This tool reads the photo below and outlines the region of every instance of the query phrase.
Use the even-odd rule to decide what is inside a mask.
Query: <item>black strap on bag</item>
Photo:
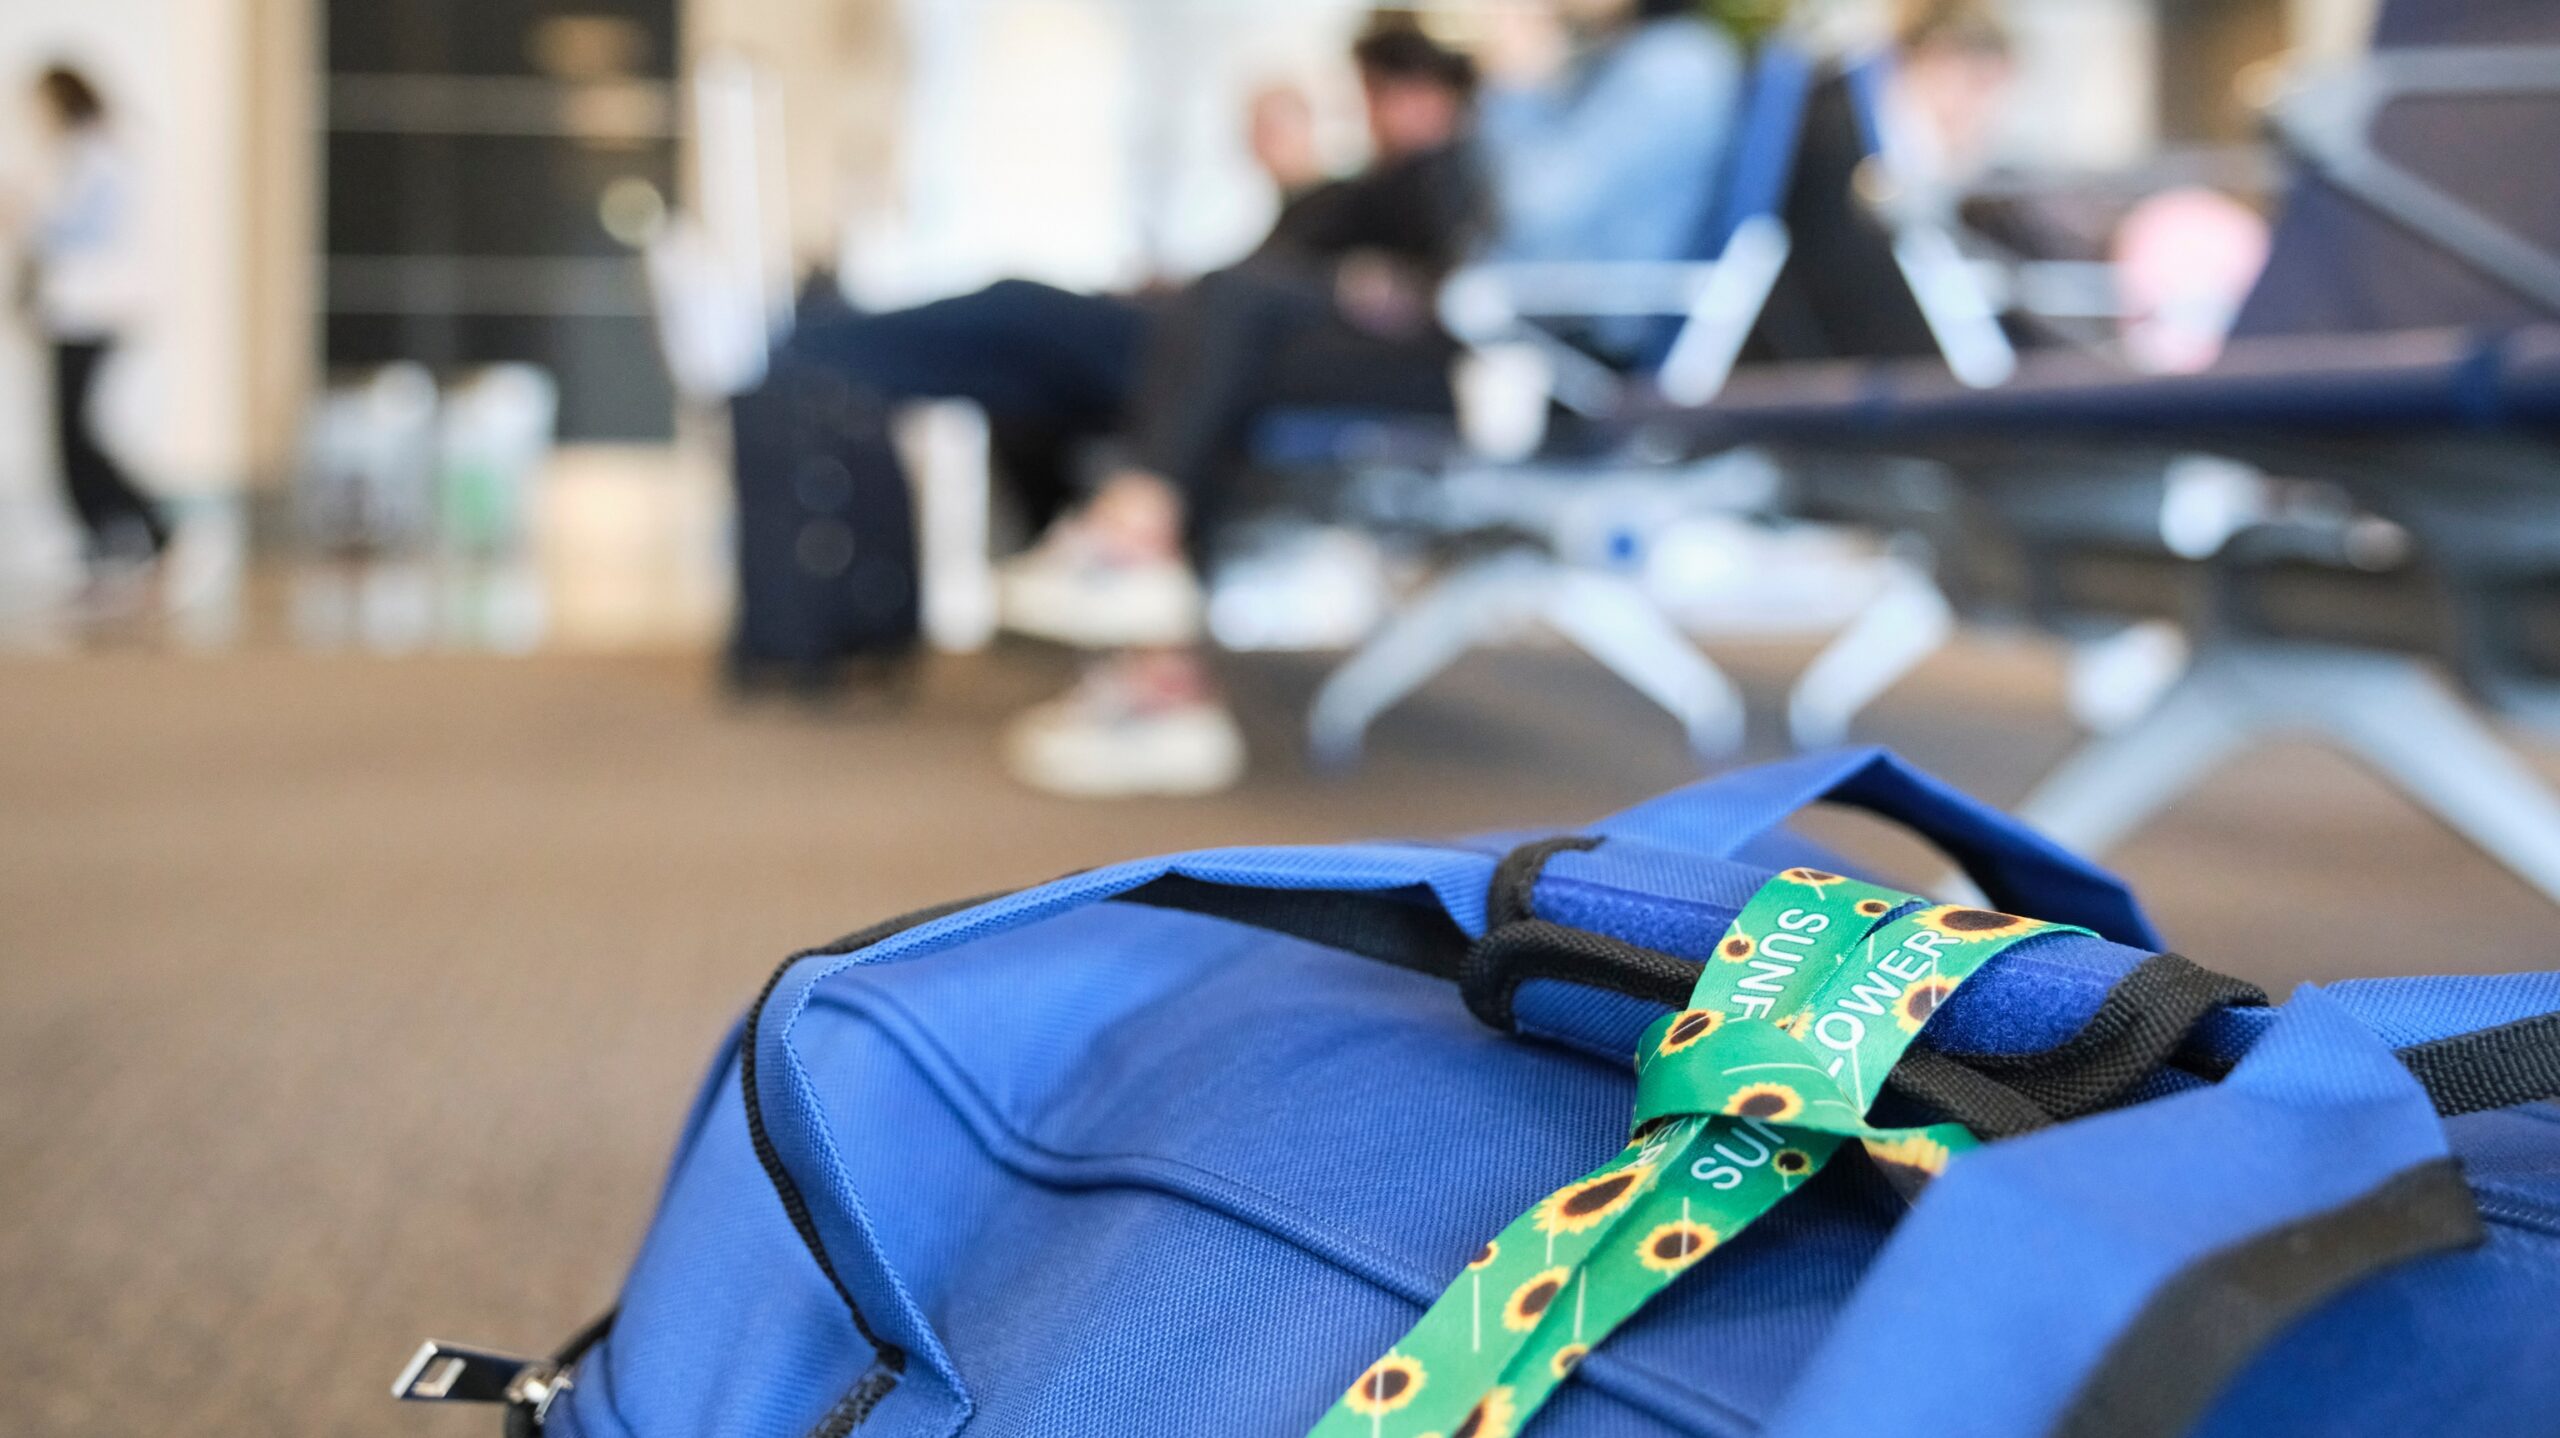
[[[1515,847],[1497,866],[1487,896],[1487,931],[1472,941],[1428,897],[1396,892],[1292,891],[1227,886],[1171,875],[1119,896],[1117,901],[1202,914],[1314,942],[1457,983],[1468,1010],[1497,1031],[1516,1031],[1514,1005],[1520,985],[1538,979],[1561,980],[1678,1008],[1694,986],[1700,965],[1669,953],[1534,917],[1529,898],[1545,866],[1556,854],[1592,850],[1602,839],[1568,834]],[[2218,1080],[2230,1064],[2185,1047],[2197,1024],[2221,1007],[2264,1005],[2268,997],[2260,987],[2171,953],[2152,954],[2117,982],[2075,1037],[2047,1051],[2015,1054],[1951,1054],[1918,1044],[1906,1052],[1888,1081],[1886,1093],[1987,1138],[2003,1138],[2122,1105],[2147,1078],[2167,1067]],[[2397,1053],[2447,1116],[2560,1098],[2560,1014],[2401,1048]]]
[[[2225,1006],[2264,1006],[2263,989],[2170,952],[2151,955],[2116,983],[2077,1035],[2050,1050],[2016,1054],[1951,1054],[1919,1044],[1907,1051],[1888,1080],[1886,1094],[1989,1138],[2005,1138],[2121,1105],[2150,1077],[2167,1067],[2218,1080],[2230,1063],[2186,1050],[2188,1038],[2203,1019]],[[1520,985],[1537,978],[1564,980],[1676,1007],[1686,1002],[1700,969],[1697,963],[1610,936],[1534,918],[1528,898],[1546,862],[1557,853],[1593,848],[1600,840],[1575,836],[1523,845],[1499,865],[1488,898],[1488,929],[1458,960],[1454,975],[1472,1014],[1506,1033],[1517,1028],[1513,1005]],[[2442,1114],[2449,1116],[2560,1098],[2560,1015],[2546,1015],[2396,1050]]]

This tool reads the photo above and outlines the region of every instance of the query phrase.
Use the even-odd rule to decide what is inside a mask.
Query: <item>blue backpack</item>
[[[1534,1438],[1662,1436],[2560,1433],[2560,1108],[2560,973],[2336,982],[2272,1006],[2253,988],[2167,954],[2118,880],[1876,750],[1813,756],[1714,778],[1566,835],[1210,851],[1117,865],[883,924],[786,961],[712,1062],[618,1310],[548,1362],[428,1345],[400,1381],[402,1396],[506,1400],[512,1431],[564,1438],[1305,1434],[1515,1216],[1626,1143],[1637,1037],[1681,1000],[1736,911],[1781,867],[1837,864],[1781,826],[1816,800],[1867,808],[1931,839],[2001,908],[2076,926],[2004,950],[1932,1014],[1879,1105],[1962,1122],[1986,1139],[1910,1202],[1869,1163],[1844,1153],[1589,1352],[1524,1428]]]

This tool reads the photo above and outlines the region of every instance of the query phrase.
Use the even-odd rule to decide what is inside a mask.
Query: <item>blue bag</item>
[[[1995,906],[2091,931],[2040,935],[1999,954],[1935,1012],[1878,1106],[1956,1118],[1995,1143],[1960,1159],[1911,1206],[1854,1153],[1825,1168],[1592,1351],[1526,1427],[1532,1438],[1706,1435],[2514,1434],[2560,1432],[2560,1171],[2560,973],[2308,985],[2284,1004],[2167,954],[2119,881],[1876,750],[1804,757],[1703,782],[1569,835],[1197,853],[1118,865],[889,923],[787,961],[712,1063],[618,1310],[553,1362],[524,1363],[429,1344],[402,1379],[403,1396],[506,1398],[514,1430],[564,1437],[1304,1434],[1509,1220],[1625,1143],[1638,1034],[1680,999],[1733,914],[1778,867],[1832,862],[1781,826],[1813,801],[1849,803],[1906,824],[1960,862]]]

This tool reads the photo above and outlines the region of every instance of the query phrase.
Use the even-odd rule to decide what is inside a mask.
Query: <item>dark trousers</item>
[[[112,346],[108,341],[57,341],[53,346],[55,435],[67,499],[83,528],[90,558],[145,557],[165,548],[169,530],[156,505],[139,490],[118,462],[98,442],[87,419],[97,377]]]
[[[1067,501],[1074,448],[1116,430],[1138,370],[1149,327],[1148,313],[1134,301],[1072,292],[1028,281],[1007,280],[975,292],[896,312],[840,311],[803,320],[788,347],[888,399],[959,398],[979,403],[990,415],[997,461],[1035,528],[1047,524]]]
[[[1448,373],[1456,346],[1437,330],[1410,337],[1381,337],[1343,320],[1325,279],[1249,264],[1206,275],[1169,303],[1158,319],[1129,421],[1138,461],[1176,486],[1185,496],[1191,549],[1200,555],[1222,518],[1228,482],[1240,466],[1254,420],[1273,408],[1301,406],[1441,414],[1455,409]]]
[[[1011,279],[968,294],[901,311],[824,315],[802,323],[789,347],[887,398],[963,398],[981,404],[993,420],[999,454],[1035,525],[1054,515],[1067,490],[1065,454],[1076,442],[1126,429],[1141,465],[1171,481],[1185,496],[1195,554],[1213,531],[1254,418],[1269,407],[1297,405],[1446,413],[1453,408],[1447,370],[1455,347],[1437,332],[1405,340],[1373,337],[1340,319],[1327,286],[1310,278],[1249,266],[1209,274],[1169,300],[1145,303]]]

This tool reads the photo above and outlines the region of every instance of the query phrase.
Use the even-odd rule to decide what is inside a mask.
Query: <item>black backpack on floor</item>
[[[761,386],[732,400],[738,579],[736,621],[728,653],[728,678],[742,690],[776,686],[825,694],[870,671],[896,672],[915,649],[918,633],[918,569],[913,507],[903,467],[892,443],[887,402],[817,362],[785,351],[777,353]]]

